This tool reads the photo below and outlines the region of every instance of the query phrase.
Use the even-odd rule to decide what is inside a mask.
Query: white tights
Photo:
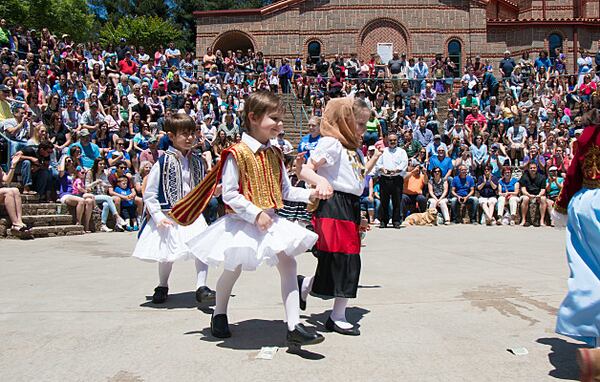
[[[196,289],[202,286],[206,286],[208,266],[197,258],[195,260],[195,265],[197,276]],[[158,267],[159,273],[159,286],[164,287],[168,287],[168,280],[173,266],[173,262],[161,262]]]
[[[296,278],[297,273],[295,259],[282,253],[277,255],[278,259],[277,268],[280,274],[281,286],[281,293],[284,306],[288,329],[292,331],[296,325],[300,323],[299,314],[300,314],[298,292],[299,294]],[[223,314],[227,314],[228,303],[234,285],[241,273],[241,266],[238,266],[234,271],[224,270],[216,285],[216,304],[214,310],[214,315]]]
[[[331,312],[330,317],[336,324],[338,326],[343,329],[349,329],[354,326],[348,322],[345,314],[347,305],[349,298],[335,297],[333,307]],[[303,281],[302,287],[300,292],[303,300],[306,300],[312,288],[314,277],[306,277]]]

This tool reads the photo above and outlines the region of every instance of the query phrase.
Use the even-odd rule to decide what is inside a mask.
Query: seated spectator
[[[506,165],[502,170],[502,177],[498,182],[498,204],[497,208],[498,216],[497,224],[501,226],[506,203],[508,201],[510,217],[509,224],[514,225],[516,224],[518,203],[519,201],[520,185],[518,179],[512,177],[512,168]]]
[[[429,160],[428,171],[433,172],[437,168],[441,170],[443,180],[447,182],[450,177],[452,173],[453,167],[452,159],[449,158],[446,154],[447,149],[445,145],[441,144],[437,147],[437,155],[433,155]]]
[[[483,144],[483,138],[480,134],[475,137],[475,142],[470,146],[470,150],[472,154],[474,171],[475,176],[479,176],[483,174],[485,165],[487,161],[488,157],[488,152],[487,145]]]
[[[155,136],[153,136],[148,139],[148,148],[144,150],[140,154],[140,159],[139,157],[140,163],[145,161],[149,162],[152,166],[158,159],[158,158],[164,154],[164,151],[158,149],[158,138]],[[140,169],[141,171],[141,166]]]
[[[14,187],[8,187],[5,185],[11,182],[15,172],[17,164],[19,163],[21,154],[13,156],[8,173],[4,173],[1,166],[0,169],[0,204],[4,205],[5,210],[9,217],[11,222],[11,232],[21,238],[26,238],[31,237],[30,230],[22,221],[22,205],[21,196],[18,189]]]
[[[121,213],[123,214],[125,219],[128,220],[128,224],[125,229],[128,231],[139,231],[136,208],[134,200],[136,196],[135,189],[130,187],[130,181],[127,177],[123,176],[118,178],[117,185],[114,189],[114,193],[118,195]]]
[[[93,195],[85,192],[82,193],[75,189],[74,183],[77,178],[77,174],[84,172],[81,167],[75,167],[70,157],[65,157],[59,167],[58,190],[58,196],[61,203],[71,206],[76,208],[75,216],[77,224],[82,225],[86,233],[91,232],[90,227],[93,210],[95,206],[95,200]]]
[[[475,183],[473,178],[468,173],[468,169],[466,165],[462,164],[458,166],[458,176],[454,176],[451,186],[451,199],[450,199],[453,217],[456,224],[459,224],[460,212],[459,208],[463,206],[470,207],[470,220],[471,224],[477,224],[476,216],[477,216],[478,199],[474,196],[475,192]]]
[[[376,114],[374,110],[370,113],[370,117],[366,124],[366,131],[363,136],[363,140],[365,144],[369,146],[374,145],[382,134],[379,120],[376,118]]]
[[[419,141],[413,139],[413,134],[412,130],[406,130],[403,135],[403,143],[401,146],[406,152],[408,157],[411,158],[415,157],[423,147]]]
[[[50,141],[45,141],[40,143],[37,147],[33,146],[27,146],[15,154],[20,156],[21,166],[20,170],[24,189],[23,194],[38,194],[40,201],[53,200],[52,195],[56,180],[56,175],[53,171],[51,165],[54,154],[53,145]]]
[[[360,199],[361,210],[366,210],[370,225],[371,224],[379,224],[379,220],[377,219],[375,214],[380,208],[380,201],[374,197],[374,181],[370,174],[365,177],[365,182],[363,192]]]
[[[521,167],[523,171],[527,171],[529,163],[536,163],[539,174],[545,175],[546,163],[544,156],[539,153],[539,147],[536,145],[532,145],[529,150],[529,153],[523,159]]]
[[[448,207],[448,182],[442,175],[442,170],[440,167],[436,167],[430,172],[433,174],[428,183],[429,198],[428,203],[428,208],[435,208],[441,211],[444,220],[444,224],[450,224],[450,217]]]
[[[548,213],[552,218],[552,210],[556,200],[561,191],[563,186],[564,178],[558,175],[558,171],[557,167],[553,166],[548,169],[548,176],[546,184],[547,205]],[[554,226],[554,221],[551,221],[551,225]]]
[[[81,165],[86,169],[91,169],[96,158],[100,157],[100,150],[99,146],[91,142],[91,133],[87,130],[81,130],[79,134],[79,141],[72,144],[69,148],[69,152],[74,147],[78,147],[81,151]]]
[[[401,205],[404,209],[403,214],[406,214],[407,211],[414,212],[425,212],[426,208],[427,199],[424,194],[424,191],[428,181],[426,174],[426,169],[424,165],[419,163],[414,159],[413,160],[404,179],[403,193]]]
[[[99,108],[97,103],[90,103],[90,109],[81,114],[78,130],[76,131],[80,132],[84,130],[88,130],[89,132],[94,131],[98,128],[100,122],[104,121],[104,116],[99,112]]]
[[[512,126],[508,128],[507,133],[507,137],[509,142],[510,152],[510,156],[511,160],[516,161],[519,159],[523,159],[524,155],[525,143],[527,137],[526,130],[523,126],[519,125],[520,126]]]
[[[491,226],[494,221],[494,210],[497,202],[498,180],[492,173],[492,168],[489,164],[485,166],[483,175],[479,177],[477,187],[480,196],[478,202],[482,209],[486,224]]]
[[[545,219],[547,203],[546,194],[546,177],[538,172],[538,165],[534,162],[530,162],[527,171],[524,172],[519,182],[522,194],[521,203],[521,225],[526,227],[530,225],[530,222],[526,220],[530,204],[535,203],[539,205],[540,215],[540,222],[535,221],[535,217],[531,215],[531,220],[533,221],[533,225],[537,227],[541,226],[545,226]]]
[[[122,195],[115,192],[115,187],[117,187],[120,178],[125,177],[129,180],[129,184],[127,188],[135,190],[135,186],[133,182],[132,175],[128,172],[128,168],[125,162],[121,161],[116,163],[114,172],[108,175],[108,180],[110,184],[108,190],[108,194],[112,197],[116,207],[120,215],[125,219],[128,219],[121,212],[120,208],[121,206]],[[136,217],[141,215],[143,208],[143,201],[141,196],[135,195],[133,200],[137,208],[137,212]]]
[[[92,194],[96,203],[102,207],[101,219],[102,225],[100,230],[104,232],[110,232],[112,231],[107,225],[109,213],[115,216],[116,221],[115,228],[118,230],[123,230],[126,223],[118,213],[113,200],[107,193],[110,186],[108,179],[108,171],[106,168],[106,160],[103,158],[96,158],[91,170],[86,172],[86,191]]]
[[[466,126],[468,130],[473,131],[474,122],[478,124],[482,130],[486,130],[487,126],[487,121],[484,115],[480,113],[478,107],[474,107],[472,108],[471,109],[471,113],[466,116],[465,121],[465,126]]]
[[[427,129],[426,126],[426,122],[424,118],[420,118],[419,121],[419,128],[414,131],[414,138],[419,142],[422,147],[427,147],[433,140],[434,136],[431,130]]]

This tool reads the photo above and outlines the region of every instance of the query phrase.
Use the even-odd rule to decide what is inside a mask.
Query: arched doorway
[[[220,50],[224,56],[226,52],[230,50],[234,52],[240,49],[244,54],[250,49],[256,52],[256,47],[251,36],[244,32],[240,31],[229,31],[221,34],[217,37],[213,45],[213,51]]]
[[[389,55],[393,52],[405,53],[410,56],[409,40],[408,33],[402,24],[392,19],[383,18],[379,18],[368,22],[359,34],[358,48],[359,58],[363,60],[368,60],[372,53],[376,53],[383,57]]]

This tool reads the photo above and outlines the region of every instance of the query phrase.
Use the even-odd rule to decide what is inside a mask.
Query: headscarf
[[[359,146],[360,142],[356,134],[356,126],[355,117],[353,111],[353,99],[349,98],[337,98],[329,101],[324,111],[320,129],[320,135],[325,136],[332,137],[339,140],[344,147],[351,150],[356,150]]]

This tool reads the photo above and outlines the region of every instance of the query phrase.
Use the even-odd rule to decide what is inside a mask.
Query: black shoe
[[[286,341],[288,346],[297,348],[303,345],[312,345],[320,343],[324,341],[324,337],[320,334],[316,333],[311,333],[307,331],[303,324],[297,324],[292,331],[287,331]]]
[[[401,229],[402,227],[403,226],[399,223],[394,223],[393,226],[395,229]]]
[[[216,293],[212,290],[206,286],[202,286],[197,289],[196,294],[196,302],[201,303],[214,302],[215,300]]]
[[[387,223],[381,222],[379,226],[379,228],[383,229],[387,228]]]
[[[357,336],[361,334],[358,328],[354,327],[353,327],[349,329],[343,329],[341,328],[329,317],[325,325],[325,326],[327,330],[336,332],[340,334],[353,336]]]
[[[297,275],[297,279],[299,295],[299,306],[302,311],[305,311],[306,309],[306,300],[303,300],[302,297],[302,285],[305,278],[305,277],[301,275]]]
[[[159,304],[161,304],[165,302],[167,298],[168,294],[168,287],[163,287],[159,286],[154,289],[154,293],[152,299],[152,303]]]
[[[231,337],[231,333],[229,329],[228,322],[226,314],[219,314],[211,317],[211,333],[214,337],[221,338],[227,338]]]

